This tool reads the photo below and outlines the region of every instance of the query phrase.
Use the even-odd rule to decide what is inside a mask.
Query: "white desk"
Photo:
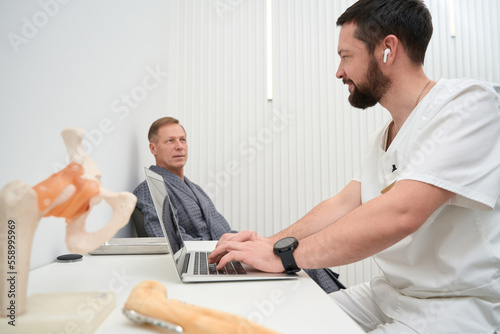
[[[157,280],[166,286],[169,298],[173,298],[193,304],[220,310],[243,316],[282,333],[364,333],[323,291],[319,286],[302,271],[298,280],[284,281],[236,282],[214,283],[181,283],[175,273],[172,258],[168,255],[86,255],[81,262],[69,263],[54,263],[34,270],[29,274],[28,295],[35,293],[111,291],[116,294],[116,307],[99,327],[95,333],[142,333],[163,332],[159,328],[139,326],[131,322],[123,315],[121,310],[132,288],[142,280]]]

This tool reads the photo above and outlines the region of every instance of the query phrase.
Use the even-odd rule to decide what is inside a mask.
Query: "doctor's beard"
[[[372,56],[368,68],[366,78],[366,83],[361,83],[358,85],[354,84],[351,80],[343,80],[344,84],[352,83],[354,87],[353,90],[348,99],[351,105],[356,108],[365,109],[373,106],[378,103],[391,86],[391,82],[389,78],[382,73],[374,56]]]

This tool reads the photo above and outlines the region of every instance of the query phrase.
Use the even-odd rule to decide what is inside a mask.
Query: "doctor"
[[[295,271],[299,268],[314,268],[344,265],[373,256],[383,274],[369,282],[330,294],[331,298],[369,333],[493,333],[500,328],[500,106],[498,95],[489,85],[473,80],[431,80],[424,74],[423,65],[426,49],[433,31],[431,16],[422,0],[360,0],[350,7],[338,18],[337,25],[341,27],[338,50],[341,61],[336,76],[348,85],[350,104],[363,109],[379,103],[388,110],[392,118],[372,139],[365,162],[358,175],[337,195],[321,203],[296,223],[276,235],[266,238],[249,231],[223,236],[209,258],[221,267],[234,259],[269,272]]]

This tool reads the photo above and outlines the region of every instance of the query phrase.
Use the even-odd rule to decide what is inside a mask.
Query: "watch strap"
[[[290,273],[288,274],[294,273],[300,271],[300,269],[297,265],[293,256],[293,250],[289,250],[282,252],[280,252],[279,255],[280,257],[286,273]]]

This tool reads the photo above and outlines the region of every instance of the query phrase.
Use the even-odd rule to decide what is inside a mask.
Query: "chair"
[[[137,207],[136,206],[131,216],[130,221],[135,228],[138,237],[149,237],[145,229],[144,224],[144,217],[142,211]]]

